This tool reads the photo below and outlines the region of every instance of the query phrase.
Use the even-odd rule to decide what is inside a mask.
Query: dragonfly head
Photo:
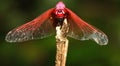
[[[65,4],[62,2],[58,2],[56,6],[56,9],[64,9],[65,8]]]

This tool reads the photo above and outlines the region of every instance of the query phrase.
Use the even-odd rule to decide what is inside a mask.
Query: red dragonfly
[[[29,40],[37,39],[41,39],[51,35],[55,34],[55,28],[57,25],[61,25],[62,26],[64,18],[65,20],[66,18],[69,25],[69,31],[67,35],[67,36],[80,40],[89,40],[89,39],[93,40],[100,45],[106,45],[108,43],[108,39],[106,35],[101,31],[93,26],[87,23],[80,18],[73,12],[69,9],[65,7],[65,4],[61,1],[59,2],[58,2],[55,8],[52,8],[48,10],[33,20],[25,24],[24,24],[21,26],[10,31],[6,36],[5,40],[9,42],[21,42]]]

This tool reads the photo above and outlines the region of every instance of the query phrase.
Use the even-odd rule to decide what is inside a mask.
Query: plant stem
[[[56,29],[56,45],[57,49],[56,56],[56,62],[55,60],[56,64],[55,66],[65,66],[66,62],[67,53],[68,47],[68,42],[69,42],[67,38],[67,34],[69,29],[67,21],[67,19],[64,19],[63,24],[62,26],[57,26]]]

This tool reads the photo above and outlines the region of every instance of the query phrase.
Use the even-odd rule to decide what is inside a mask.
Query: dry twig
[[[64,19],[63,24],[62,26],[57,26],[56,29],[56,45],[57,49],[56,58],[56,62],[55,60],[56,64],[55,66],[65,66],[66,62],[67,53],[68,47],[68,40],[66,35],[67,35],[69,29],[67,21],[67,19]]]

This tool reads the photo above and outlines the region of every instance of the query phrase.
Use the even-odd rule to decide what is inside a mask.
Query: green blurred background
[[[81,41],[70,38],[68,38],[69,40],[69,47],[66,66],[120,66],[120,0],[63,0],[63,1],[69,9],[70,9],[83,19],[89,23],[95,26],[107,34],[109,41],[108,45],[104,46],[101,46],[90,40],[86,41]],[[56,44],[55,40],[55,36],[52,36],[44,39],[36,40],[29,41],[20,43],[9,43],[4,40],[5,36],[6,36],[7,32],[14,28],[19,26],[33,19],[44,12],[45,11],[52,7],[55,7],[56,3],[60,0],[0,0],[0,66],[54,66],[55,64]]]

